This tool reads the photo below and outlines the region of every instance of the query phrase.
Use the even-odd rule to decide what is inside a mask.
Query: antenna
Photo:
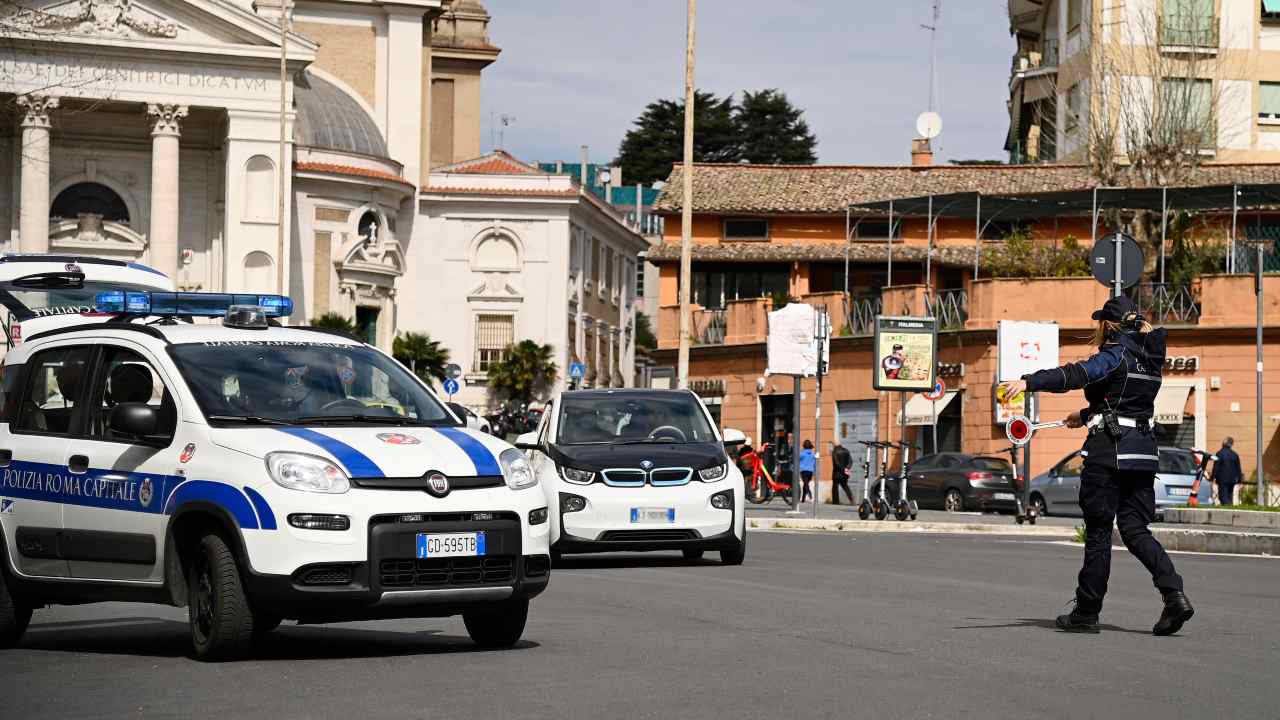
[[[932,24],[920,24],[922,28],[930,31],[930,66],[928,110],[935,111],[936,58],[936,35],[939,24],[941,0],[933,0],[932,7]]]
[[[500,127],[498,130],[498,147],[505,149],[505,129],[516,121],[515,116],[504,113],[498,116]]]

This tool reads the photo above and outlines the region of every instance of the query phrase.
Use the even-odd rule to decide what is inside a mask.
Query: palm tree
[[[340,331],[352,336],[357,335],[357,328],[355,324],[352,320],[341,314],[336,312],[327,312],[317,317],[311,319],[310,325],[314,327]]]
[[[446,377],[446,367],[449,363],[450,355],[448,349],[442,347],[438,341],[432,340],[427,333],[406,332],[393,340],[393,357],[414,372],[417,376],[428,383],[433,379],[442,382]]]
[[[550,345],[537,343],[531,340],[524,340],[508,347],[506,356],[502,361],[490,366],[488,373],[488,384],[498,396],[526,405],[539,395],[543,394],[556,380],[558,369],[552,358],[553,350]]]

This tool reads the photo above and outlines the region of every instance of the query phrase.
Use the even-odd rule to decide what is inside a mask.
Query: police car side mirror
[[[159,420],[158,414],[155,409],[144,403],[122,403],[112,408],[108,421],[109,429],[114,433],[135,439],[140,442],[147,444],[153,444],[167,440],[169,438],[157,435]]]
[[[465,407],[458,403],[454,402],[447,402],[446,404],[458,419],[458,427],[467,427],[467,413]]]
[[[523,434],[516,438],[514,445],[517,449],[528,451],[533,450],[540,450],[541,447],[537,440],[537,432],[530,432]]]

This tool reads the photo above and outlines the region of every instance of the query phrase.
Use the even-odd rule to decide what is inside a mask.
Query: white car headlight
[[[502,452],[499,456],[499,460],[506,483],[512,490],[520,490],[535,486],[537,482],[537,478],[523,452],[513,447]]]
[[[592,471],[583,470],[560,465],[556,465],[562,477],[568,482],[580,485],[588,485],[594,482],[596,474]]]
[[[333,463],[321,457],[306,454],[290,452],[273,452],[267,454],[265,461],[269,474],[274,482],[281,486],[289,489],[312,492],[336,494],[345,493],[350,489],[350,480],[345,471]]]
[[[727,475],[728,467],[727,463],[703,469],[698,471],[699,479],[705,482],[713,482],[721,480]]]

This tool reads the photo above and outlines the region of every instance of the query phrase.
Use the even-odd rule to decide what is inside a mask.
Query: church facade
[[[501,53],[488,39],[489,13],[479,0],[299,0],[288,4],[282,33],[279,0],[24,0],[16,11],[0,17],[0,105],[11,111],[0,115],[0,251],[96,255],[145,262],[171,275],[182,290],[285,292],[296,300],[295,323],[333,311],[353,320],[367,340],[389,351],[398,332],[426,332],[443,341],[479,387],[497,349],[480,359],[476,349],[495,315],[471,290],[495,287],[505,294],[500,315],[512,318],[514,339],[550,343],[563,363],[590,355],[580,328],[596,319],[565,307],[566,294],[558,294],[555,311],[541,298],[546,268],[566,284],[573,273],[574,237],[633,259],[642,243],[618,216],[561,179],[558,199],[522,192],[520,177],[509,192],[484,195],[457,187],[432,188],[458,174],[448,169],[480,159],[480,75]],[[439,281],[452,267],[442,244],[462,231],[480,235],[486,226],[521,252],[497,271],[480,256],[467,256],[466,290]],[[631,369],[622,365],[634,323],[630,302],[603,308],[617,362],[595,385],[630,384]],[[490,252],[496,247],[479,238],[461,252]],[[478,407],[489,401],[483,390],[468,398]],[[554,311],[560,321],[532,323]],[[521,279],[535,269],[538,281]]]

